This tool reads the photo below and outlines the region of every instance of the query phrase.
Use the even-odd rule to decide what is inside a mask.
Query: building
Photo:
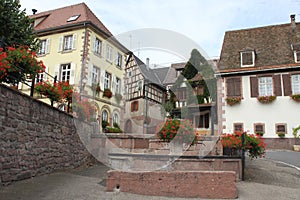
[[[38,53],[38,57],[43,61],[46,66],[46,71],[49,75],[45,74],[41,74],[37,81],[44,81],[48,80],[52,81],[56,75],[58,81],[66,81],[75,86],[82,96],[95,100],[96,115],[95,117],[99,122],[106,121],[111,124],[115,123],[122,124],[122,119],[121,115],[123,106],[120,102],[120,97],[122,97],[124,84],[123,82],[126,57],[129,51],[114,38],[112,34],[88,7],[85,3],[78,4],[39,13],[35,13],[29,17],[34,19],[34,29],[37,34],[40,41],[41,47]],[[106,88],[110,89],[113,95],[111,98],[103,96],[103,92]],[[100,92],[94,90],[98,86],[100,86]],[[56,105],[62,109],[64,105]],[[26,86],[23,86],[23,90],[26,90]]]
[[[165,100],[165,95],[166,91],[163,85],[163,80],[168,70],[161,69],[151,69],[149,65],[149,60],[148,58],[146,64],[133,54],[130,54],[126,63],[125,68],[125,72],[126,74],[124,79],[125,87],[125,110],[124,114],[125,126],[125,133],[154,133],[156,128],[157,124],[164,120],[164,115],[163,111],[162,104]]]
[[[300,125],[299,116],[300,103],[292,99],[292,95],[300,94],[300,36],[300,24],[295,22],[295,15],[291,15],[291,22],[285,24],[231,31],[226,32],[218,65],[219,72],[218,87],[219,96],[218,101],[219,124],[219,128],[223,133],[227,133],[242,129],[248,130],[252,133],[263,133],[263,137],[270,138],[278,138],[278,136],[293,137],[292,132],[292,128]]]

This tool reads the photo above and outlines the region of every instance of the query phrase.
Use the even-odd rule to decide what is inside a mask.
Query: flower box
[[[110,89],[106,88],[105,90],[104,88],[103,97],[111,98],[112,97],[112,93]]]
[[[258,99],[257,100],[261,103],[265,104],[272,103],[275,99],[276,101],[276,96],[260,96],[256,98]]]
[[[296,95],[292,95],[290,96],[292,100],[297,101],[295,102],[300,102],[300,94],[294,94]]]
[[[238,96],[240,97],[228,97],[225,99],[228,105],[232,106],[241,102],[242,98],[243,97]]]

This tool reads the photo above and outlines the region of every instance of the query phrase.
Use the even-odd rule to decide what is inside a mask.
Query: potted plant
[[[255,134],[258,136],[262,137],[264,134],[264,132],[259,131],[258,130]]]
[[[300,132],[298,135],[298,133],[300,129],[300,124],[298,127],[294,128],[293,129],[293,135],[295,139],[296,140],[294,146],[293,144],[294,151],[296,151],[300,152],[300,144],[296,144],[298,140],[299,143],[300,139]]]
[[[112,93],[110,89],[108,88],[106,88],[105,90],[104,88],[103,97],[111,98],[112,97]]]
[[[279,132],[277,133],[278,137],[283,138],[285,137],[285,132]]]
[[[228,105],[232,106],[241,102],[242,98],[243,97],[238,96],[240,97],[228,97],[225,99]]]
[[[300,94],[295,94],[290,96],[291,98],[292,99],[297,102],[300,102]]]
[[[257,97],[257,100],[261,103],[265,104],[272,103],[275,99],[276,101],[276,96],[271,96],[273,95],[269,96],[261,96]]]

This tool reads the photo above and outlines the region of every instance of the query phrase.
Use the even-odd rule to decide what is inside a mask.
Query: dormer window
[[[75,21],[79,18],[80,14],[76,15],[74,15],[70,17],[67,21],[68,22]]]
[[[294,53],[294,57],[295,63],[300,63],[300,51],[299,50],[295,50]]]
[[[241,62],[241,67],[251,67],[255,65],[255,54],[253,50],[249,51],[246,51],[240,52]]]

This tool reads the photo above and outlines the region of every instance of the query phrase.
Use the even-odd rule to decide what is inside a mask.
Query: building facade
[[[300,124],[299,118],[300,104],[291,97],[300,95],[300,66],[299,62],[300,38],[300,25],[295,22],[295,16],[291,15],[291,23],[233,31],[229,31],[225,33],[220,59],[218,66],[219,71],[218,88],[218,103],[219,117],[219,128],[223,133],[227,133],[242,129],[254,133],[260,133],[267,138],[278,138],[281,134],[284,137],[293,137],[292,133],[292,129]]]
[[[75,5],[35,14],[30,16],[34,21],[34,29],[38,36],[41,46],[37,56],[44,62],[48,74],[40,74],[38,81],[52,81],[56,75],[58,81],[66,81],[75,87],[82,97],[93,100],[96,111],[96,118],[99,122],[106,121],[111,124],[116,123],[123,126],[122,115],[123,104],[119,97],[122,97],[124,90],[124,81],[125,63],[128,50],[115,39],[112,34],[87,6],[84,2]],[[111,98],[103,96],[104,89],[110,89],[113,94]],[[55,105],[63,109],[63,105]],[[21,89],[26,90],[25,84]]]

